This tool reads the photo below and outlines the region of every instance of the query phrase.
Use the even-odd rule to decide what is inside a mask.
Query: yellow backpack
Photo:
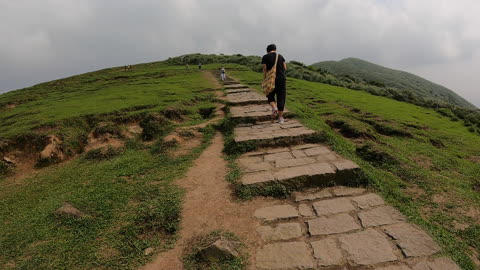
[[[274,90],[275,86],[276,73],[278,58],[279,54],[277,52],[276,55],[275,63],[271,70],[267,71],[266,75],[262,83],[262,89],[263,89],[265,94],[267,95],[271,93]]]

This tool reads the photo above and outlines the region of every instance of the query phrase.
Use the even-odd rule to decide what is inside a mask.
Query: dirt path
[[[226,161],[222,157],[223,140],[221,135],[217,134],[214,138],[212,144],[201,155],[187,173],[186,177],[176,183],[187,190],[183,204],[181,228],[179,233],[180,237],[174,249],[160,254],[154,261],[142,268],[146,270],[171,269],[183,269],[181,258],[183,250],[188,242],[192,237],[208,233],[217,229],[221,229],[233,232],[241,238],[247,245],[249,254],[255,254],[255,248],[261,243],[256,230],[260,222],[253,217],[254,210],[260,207],[272,204],[276,201],[272,199],[258,198],[254,200],[245,202],[236,202],[233,197],[231,188],[225,178],[227,171]],[[255,256],[250,256],[251,267],[255,265]]]

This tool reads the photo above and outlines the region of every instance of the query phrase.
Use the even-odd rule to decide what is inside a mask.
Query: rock
[[[367,229],[367,230],[355,233],[340,236],[339,240],[341,247],[346,253],[349,260],[360,265],[368,265],[398,260],[392,248],[385,235],[380,233],[373,229]]]
[[[396,240],[397,243],[406,257],[428,256],[436,253],[440,251],[440,247],[431,239],[431,237],[421,230],[412,225],[405,223],[399,223],[401,224],[390,225],[385,227],[384,229],[387,234]]]
[[[40,159],[43,160],[56,160],[54,161],[64,160],[65,157],[63,153],[61,145],[62,141],[57,137],[53,135],[49,135],[49,143],[40,153]]]
[[[399,211],[394,208],[390,206],[383,206],[377,208],[359,213],[358,215],[362,223],[363,227],[367,228],[368,227],[384,225],[392,224],[401,222],[405,220],[405,218]]]
[[[333,189],[333,192],[335,196],[344,196],[355,195],[363,193],[366,191],[364,188],[355,188],[342,186],[338,186]]]
[[[347,212],[355,210],[355,208],[352,204],[349,199],[345,198],[334,198],[336,199],[332,199],[315,202],[313,204],[314,209],[318,216],[324,215],[337,214],[335,213]]]
[[[311,242],[312,247],[314,251],[314,257],[318,259],[318,265],[322,266],[341,265],[344,261],[341,250],[337,245],[334,239],[330,238],[326,238],[318,241]]]
[[[368,209],[377,206],[385,204],[384,200],[378,195],[373,193],[368,194],[356,197],[353,197],[352,200],[356,203],[359,208],[364,209]]]
[[[224,238],[221,238],[204,248],[199,251],[200,254],[204,260],[212,262],[217,262],[221,260],[228,260],[233,259],[239,256],[239,254],[236,250],[236,244]]]
[[[373,270],[410,270],[412,269],[405,265],[389,265],[391,266],[378,267]]]
[[[147,256],[153,253],[154,251],[154,249],[150,247],[144,250],[144,255]]]
[[[256,230],[261,236],[264,241],[268,241],[287,240],[300,237],[302,235],[302,231],[301,227],[299,223],[282,223],[284,224],[279,224],[275,227],[265,226],[261,226]]]
[[[318,235],[327,235],[331,234],[342,233],[351,231],[361,229],[361,226],[354,222],[354,218],[349,215],[345,213],[341,213],[343,214],[339,214],[326,217],[322,217],[315,219],[309,220],[307,221],[309,233],[313,236]]]
[[[330,197],[332,197],[332,195],[328,189],[322,189],[322,190],[314,192],[296,192],[294,193],[295,201],[297,202],[307,200],[313,200],[325,198]]]
[[[16,162],[9,158],[5,156],[2,160],[7,164],[14,166],[16,165]]]
[[[266,221],[270,221],[282,219],[286,219],[298,217],[299,215],[295,208],[293,206],[289,205],[278,205],[274,206],[264,207],[256,210],[254,214],[255,217]]]
[[[414,270],[460,270],[460,269],[451,259],[444,257],[439,257],[441,258],[437,258],[432,261],[423,261],[419,263],[418,263],[411,268]]]
[[[85,214],[71,204],[67,202],[64,202],[62,206],[58,209],[56,211],[57,214],[70,216],[75,217],[77,218],[86,216],[86,214]]]
[[[307,244],[303,242],[288,242],[286,243],[281,243],[269,244],[259,249],[256,255],[256,269],[315,269],[315,263]]]
[[[315,215],[311,207],[307,204],[300,204],[298,209],[301,216],[307,217],[311,217]]]

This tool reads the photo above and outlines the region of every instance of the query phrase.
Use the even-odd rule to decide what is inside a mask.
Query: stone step
[[[243,186],[261,186],[275,183],[292,184],[297,187],[310,186],[319,186],[331,183],[346,184],[353,178],[359,166],[353,162],[345,159],[341,157],[324,145],[318,144],[305,144],[288,147],[278,148],[267,148],[254,152],[243,154],[237,161],[242,173],[240,181]]]
[[[253,119],[257,121],[264,121],[271,120],[272,110],[271,106],[267,104],[261,105],[250,105],[238,106],[234,106],[230,108],[231,118],[240,120]],[[284,116],[288,117],[290,116],[290,112],[285,109]]]
[[[227,94],[226,99],[227,102],[231,105],[238,105],[259,104],[267,104],[268,102],[266,96],[264,96],[252,91],[249,91],[245,92],[241,92],[231,93]]]
[[[225,81],[223,81],[223,84],[226,85],[239,84],[239,82],[237,81],[232,80],[228,79]]]
[[[227,89],[235,89],[244,88],[248,88],[247,86],[240,84],[230,84],[228,85],[224,85],[224,88]]]
[[[305,127],[297,120],[289,119],[283,124],[273,123],[269,121],[258,122],[254,124],[239,124],[234,130],[234,139],[236,143],[246,143],[255,142],[257,146],[278,145],[300,144],[305,139],[312,137],[316,132]]]
[[[252,92],[253,90],[249,88],[240,88],[236,89],[229,89],[224,91],[228,94],[236,93],[247,92]]]

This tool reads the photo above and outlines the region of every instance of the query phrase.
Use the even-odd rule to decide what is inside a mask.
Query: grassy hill
[[[312,65],[313,67],[323,69],[336,75],[344,76],[347,75],[351,78],[367,82],[374,85],[392,87],[400,91],[410,91],[419,96],[428,99],[436,101],[449,103],[461,107],[469,109],[476,109],[476,107],[451,90],[410,73],[388,68],[359,59],[353,58],[349,58],[339,61],[330,61],[320,62]]]
[[[225,64],[227,74],[254,88],[259,88],[262,75],[252,70],[258,67],[257,57],[189,55],[158,62],[136,65],[129,72],[119,68],[106,69],[46,83],[0,95],[0,160],[4,156],[17,158],[17,167],[3,165],[5,169],[0,176],[0,269],[134,269],[152,258],[143,254],[146,248],[153,247],[156,252],[171,248],[176,236],[184,191],[175,185],[175,180],[183,176],[194,160],[208,144],[214,131],[212,126],[201,129],[199,134],[189,130],[195,125],[209,121],[212,110],[219,102],[210,90],[218,87],[209,74]],[[324,141],[340,154],[359,163],[363,172],[363,181],[394,205],[413,222],[425,228],[463,269],[476,269],[474,261],[480,259],[480,135],[445,113],[365,92],[289,77],[287,107],[307,126],[322,133]],[[37,169],[21,176],[22,162],[33,161],[50,142],[52,134],[61,141],[54,144],[66,157],[37,163]],[[197,137],[199,144],[179,156],[170,154],[181,146],[164,143],[167,135]],[[80,219],[59,214],[58,210],[67,201],[85,213]],[[120,143],[120,147],[88,150],[95,137]],[[292,72],[308,76],[317,76],[319,72],[299,64],[291,64]],[[196,64],[199,60],[204,64],[204,71],[185,69],[185,63]],[[130,132],[132,126],[141,129],[138,133]],[[327,80],[336,79],[329,74],[322,74]]]

